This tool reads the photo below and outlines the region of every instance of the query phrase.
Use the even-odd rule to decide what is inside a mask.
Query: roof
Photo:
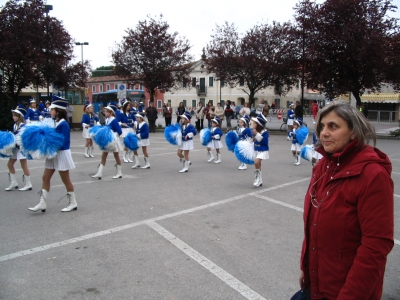
[[[113,75],[115,76],[109,76],[91,77],[89,78],[87,83],[95,83],[112,82],[121,82],[128,81],[128,78],[124,78],[120,77]]]

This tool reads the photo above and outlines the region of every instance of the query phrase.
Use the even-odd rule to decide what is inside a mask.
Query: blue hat
[[[294,103],[291,102],[289,106],[289,107],[294,106]]]
[[[135,117],[139,117],[143,119],[144,119],[145,115],[145,112],[141,111],[141,112],[138,111],[136,115],[135,116]]]
[[[260,114],[255,118],[254,117],[251,119],[260,125],[264,127],[265,127],[266,123],[267,125],[267,120],[263,114],[262,113]]]
[[[92,106],[92,104],[88,101],[87,100],[84,106],[85,106],[85,109]]]
[[[250,117],[247,115],[245,115],[239,119],[246,123],[246,125],[248,125],[250,121]]]
[[[36,100],[34,98],[30,98],[29,101],[29,103],[36,103]]]
[[[115,102],[111,102],[104,108],[110,111],[113,111],[115,114],[115,112],[117,109],[116,103]]]
[[[68,100],[62,98],[58,96],[53,95],[52,100],[51,106],[49,107],[50,109],[55,108],[66,109],[68,105]]]
[[[185,111],[185,113],[179,117],[184,118],[190,121],[191,119],[191,115],[189,111]]]
[[[221,120],[219,116],[215,116],[213,120],[212,118],[212,121],[218,124],[222,123],[221,122]]]
[[[124,106],[128,104],[129,102],[130,104],[130,101],[124,98],[124,99],[121,100],[121,105]]]
[[[45,105],[47,104],[51,104],[49,100],[46,100]]]
[[[20,114],[23,116],[25,116],[27,114],[27,110],[26,109],[22,104],[18,104],[18,105],[15,110],[11,110],[12,112]]]
[[[298,118],[293,121],[298,124],[300,126],[304,125],[303,124],[302,118]]]

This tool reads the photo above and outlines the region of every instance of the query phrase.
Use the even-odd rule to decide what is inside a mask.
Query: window
[[[196,87],[196,77],[192,77],[192,87]]]
[[[205,98],[200,98],[200,102],[204,103],[203,104],[203,108],[205,105]]]
[[[213,87],[214,77],[210,76],[209,79],[209,86],[212,87]]]
[[[276,109],[279,109],[280,107],[280,99],[275,99]]]
[[[244,79],[242,76],[239,81],[239,86],[244,86]]]
[[[103,86],[101,83],[99,86],[99,91],[102,92],[103,92]]]
[[[162,100],[157,100],[157,108],[160,109],[162,108]]]
[[[187,105],[187,101],[185,100],[181,101],[183,102],[185,109]]]
[[[169,99],[167,102],[171,104],[171,100]]]
[[[186,88],[187,86],[187,80],[185,79],[183,79],[183,88]]]
[[[139,84],[139,90],[143,90],[143,85],[141,84]]]
[[[96,85],[92,85],[92,92],[96,92]]]
[[[118,84],[115,84],[114,88],[117,89],[118,89]]]
[[[192,107],[196,107],[196,100],[192,100]]]
[[[225,106],[225,100],[221,100],[220,103],[222,108],[223,107]]]
[[[109,91],[110,89],[110,84],[107,84],[106,86],[106,90]]]

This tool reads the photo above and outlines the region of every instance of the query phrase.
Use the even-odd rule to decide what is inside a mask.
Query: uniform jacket
[[[133,127],[133,123],[134,121],[131,114],[128,111],[127,113],[122,115],[121,120],[120,122],[123,123],[128,124],[125,126],[126,125],[121,125],[122,128],[131,128]]]
[[[99,122],[99,120],[97,116],[93,115],[91,116],[85,113],[82,116],[82,118],[81,123],[84,128],[86,125],[90,125],[88,126],[92,127],[97,123],[95,122]]]
[[[355,147],[356,141],[352,141],[342,152],[329,155],[320,147],[316,150],[324,156],[315,166],[309,187],[305,198],[303,215],[305,235],[301,256],[301,267],[305,275],[305,286],[311,286],[311,299],[381,299],[384,274],[387,256],[394,244],[394,189],[391,174],[392,167],[387,155],[377,149],[367,145],[360,151],[356,151]],[[311,202],[311,197],[314,193],[318,202],[320,206],[316,209]]]
[[[197,132],[195,128],[192,124],[188,123],[184,128],[182,125],[182,141],[188,141],[193,139],[193,135],[194,137],[197,133]],[[187,134],[188,136],[189,137],[185,138]]]
[[[110,116],[110,117],[106,119],[106,124],[113,132],[117,132],[119,136],[120,135],[122,134],[122,131],[120,126],[116,118],[112,116]]]
[[[137,126],[136,132],[137,136],[141,139],[148,139],[149,137],[149,127],[147,123],[143,121],[144,122],[139,123]]]
[[[287,111],[287,115],[288,119],[294,119],[294,111],[290,109]]]
[[[244,140],[248,138],[251,138],[252,136],[253,135],[251,130],[249,129],[251,128],[245,127],[239,127],[237,131],[239,139],[240,140]]]
[[[39,121],[39,116],[42,116],[42,113],[37,109],[28,108],[27,114],[24,116],[25,120],[35,121]]]
[[[70,149],[70,128],[68,123],[65,119],[61,119],[57,124],[56,122],[56,129],[55,127],[56,132],[63,134],[64,138],[63,144],[60,150],[66,150]]]
[[[211,134],[212,140],[219,140],[217,141],[221,140],[221,138],[223,134],[222,130],[218,127],[214,127],[212,128],[211,129]]]
[[[269,134],[267,130],[264,129],[264,130],[259,133],[256,134],[254,142],[254,150],[257,151],[269,151],[269,146],[268,142],[269,138]]]

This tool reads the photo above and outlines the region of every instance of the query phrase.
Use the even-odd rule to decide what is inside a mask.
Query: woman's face
[[[244,107],[248,107],[248,103],[246,103],[245,102]]]
[[[171,105],[168,101],[167,106],[168,107],[172,106]]]
[[[52,119],[56,118],[57,113],[55,109],[53,107],[50,111],[50,114],[51,118],[54,118]]]
[[[203,106],[202,102],[199,102],[198,106],[201,106],[199,107]]]
[[[219,103],[217,103],[217,106],[220,107],[222,105]]]
[[[32,102],[30,105],[31,108],[36,108],[36,102]]]
[[[12,115],[14,122],[17,122],[19,119],[19,115],[13,113]]]
[[[251,128],[255,130],[257,129],[257,123],[255,121],[251,121],[250,124]]]
[[[108,109],[105,109],[104,112],[106,118],[110,117],[111,113]]]
[[[91,106],[87,108],[87,110],[89,113],[93,113],[93,106]]]
[[[331,153],[335,153],[340,152],[354,139],[354,135],[348,126],[347,122],[343,118],[339,117],[336,113],[332,111],[323,117],[320,121],[321,129],[319,138],[323,147],[326,152]]]
[[[243,120],[239,120],[239,125],[240,127],[244,127],[244,121]]]

